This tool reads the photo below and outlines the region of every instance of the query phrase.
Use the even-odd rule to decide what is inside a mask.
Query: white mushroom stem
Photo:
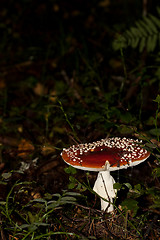
[[[101,171],[99,172],[95,183],[93,189],[101,198],[101,210],[105,211],[107,208],[107,212],[111,212],[114,211],[113,202],[113,200],[116,196],[117,190],[113,188],[113,185],[115,182],[114,178],[110,175],[110,171],[108,170],[104,171]],[[102,198],[106,199],[106,201],[102,199]]]

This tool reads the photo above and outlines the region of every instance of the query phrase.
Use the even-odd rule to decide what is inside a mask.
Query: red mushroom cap
[[[64,161],[68,164],[76,168],[91,171],[100,171],[107,170],[112,171],[125,168],[132,166],[138,165],[140,163],[144,161],[150,156],[150,152],[145,149],[141,147],[142,141],[131,139],[115,137],[116,138],[110,138],[102,139],[96,142],[76,145],[74,145],[67,149],[63,149],[61,155]]]

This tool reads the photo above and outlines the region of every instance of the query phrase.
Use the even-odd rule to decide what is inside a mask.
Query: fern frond
[[[157,46],[160,46],[160,19],[154,16],[155,15],[148,14],[150,15],[146,16],[139,20],[135,22],[135,25],[131,27],[127,30],[121,35],[113,42],[113,46],[114,50],[118,50],[124,48],[130,47],[134,48],[138,48],[141,53],[145,47],[147,51],[150,52],[154,51]],[[157,8],[157,11],[160,15],[160,8]]]

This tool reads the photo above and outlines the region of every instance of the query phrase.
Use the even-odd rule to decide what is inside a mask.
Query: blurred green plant
[[[148,194],[148,197],[151,199],[152,203],[149,207],[150,210],[157,209],[159,212],[160,208],[160,189],[158,187],[152,186],[154,187],[149,188],[146,190],[146,194]]]
[[[154,124],[155,124],[155,128],[157,137],[158,142],[159,141],[160,131],[159,132],[160,129],[158,127],[158,120],[159,116],[160,102],[160,96],[159,93],[154,101],[155,102],[156,102],[158,106],[157,107],[155,119]]]
[[[75,189],[80,191],[81,192],[85,191],[86,189],[86,187],[78,181],[76,177],[73,176],[77,173],[77,171],[74,167],[70,166],[65,168],[64,167],[64,171],[69,175],[69,180],[68,189]]]
[[[144,16],[142,19],[135,22],[135,26],[129,27],[131,28],[127,30],[121,35],[113,42],[113,46],[114,50],[118,50],[129,47],[130,46],[133,48],[138,48],[140,53],[141,52],[145,49],[145,47],[148,52],[153,52],[158,45],[159,47],[159,41],[160,37],[159,33],[160,29],[160,19],[152,14],[148,14],[148,16]],[[157,7],[157,11],[159,16],[160,16],[160,7]]]
[[[77,204],[77,200],[82,196],[80,193],[65,191],[62,192],[62,194],[57,193],[55,194],[45,194],[44,198],[38,198],[31,200],[25,204],[21,202],[17,201],[17,197],[19,194],[24,195],[27,190],[32,183],[28,182],[16,182],[11,188],[7,196],[5,201],[0,201],[0,215],[2,223],[1,228],[9,233],[14,237],[19,237],[22,239],[48,239],[47,237],[54,235],[58,235],[75,236],[79,239],[79,236],[73,233],[66,232],[62,224],[61,228],[65,231],[53,231],[51,227],[52,224],[61,224],[59,220],[56,216],[58,215],[56,211],[61,210],[63,206],[67,204],[71,204],[72,206]],[[54,211],[56,213],[54,216]],[[17,221],[15,220],[17,217]]]

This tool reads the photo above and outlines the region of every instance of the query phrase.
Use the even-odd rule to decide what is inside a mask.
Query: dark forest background
[[[12,1],[0,1],[0,174],[1,178],[0,187],[0,209],[1,239],[139,239],[159,239],[160,235],[159,217],[160,213],[159,155],[160,119],[159,109],[160,105],[160,10],[159,1],[143,0],[94,0],[90,1],[78,0],[60,1],[52,0],[30,0]],[[103,138],[116,136],[142,139],[145,147],[151,152],[151,157],[141,165],[125,170],[117,171],[112,174],[117,182],[118,198],[115,203],[115,214],[110,216],[101,212],[99,199],[95,199],[92,187],[96,177],[96,173],[80,171],[67,166],[61,158],[60,154],[63,149],[75,144],[97,141]]]

